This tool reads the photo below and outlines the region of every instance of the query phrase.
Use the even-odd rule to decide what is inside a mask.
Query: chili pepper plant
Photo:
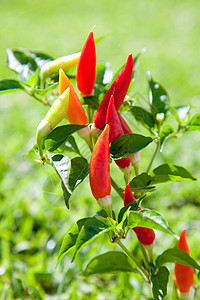
[[[18,73],[18,80],[10,79],[1,79],[0,84],[0,93],[22,90],[44,105],[49,106],[49,110],[37,127],[36,136],[36,144],[30,151],[35,153],[36,157],[35,162],[41,165],[45,173],[45,165],[51,165],[55,170],[55,176],[59,177],[63,194],[63,200],[70,211],[70,200],[75,189],[79,190],[79,184],[89,178],[88,187],[91,191],[91,196],[97,204],[92,216],[85,215],[73,225],[67,224],[70,229],[63,238],[58,257],[57,266],[66,255],[71,255],[73,261],[83,248],[93,243],[102,236],[116,246],[116,249],[91,258],[81,275],[87,276],[95,274],[118,272],[130,273],[133,278],[138,272],[146,285],[151,287],[153,299],[165,299],[168,294],[168,284],[170,273],[166,264],[175,264],[175,276],[171,274],[176,286],[173,293],[174,299],[185,298],[191,299],[196,291],[193,287],[194,273],[200,270],[200,265],[190,256],[189,247],[186,241],[186,232],[185,228],[178,243],[179,233],[175,233],[162,213],[143,206],[143,199],[161,187],[163,182],[174,181],[198,180],[193,174],[182,166],[166,162],[161,165],[155,165],[155,158],[172,139],[181,137],[184,133],[200,129],[200,113],[190,115],[190,105],[174,107],[165,88],[151,76],[149,70],[146,74],[148,86],[148,102],[145,108],[138,104],[134,95],[135,76],[142,52],[137,54],[133,53],[127,55],[122,65],[115,74],[108,63],[97,63],[94,34],[91,30],[81,51],[62,57],[54,59],[49,55],[24,49],[7,49],[8,67]],[[156,230],[173,237],[178,247],[167,249],[156,258],[153,251],[156,239]],[[140,167],[140,159],[144,159],[141,152],[151,144],[155,146],[146,171]],[[134,253],[129,249],[127,239],[138,239],[140,254]],[[148,134],[144,135],[140,132],[135,132],[134,124],[140,124],[147,130]],[[80,138],[87,146],[87,153],[86,158],[79,148]],[[115,190],[118,196],[115,200],[114,206],[118,209],[113,211],[113,203],[112,194]],[[169,120],[169,116],[174,119],[173,127]],[[81,200],[76,197],[77,205],[81,205]],[[117,172],[120,184],[115,181]]]

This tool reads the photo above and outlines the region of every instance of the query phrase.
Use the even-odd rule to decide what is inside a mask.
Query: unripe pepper
[[[46,63],[41,67],[40,74],[41,80],[44,82],[45,79],[50,76],[54,74],[58,74],[60,68],[61,68],[66,71],[76,65],[81,54],[81,52],[77,52],[79,53],[76,53],[62,57]]]
[[[186,298],[190,295],[189,294],[190,289],[194,282],[194,269],[188,266],[176,263],[175,266],[175,277],[177,285],[178,290],[181,295],[182,298]],[[178,243],[177,248],[182,250],[188,253],[189,256],[190,254],[190,252],[188,244],[186,239],[186,235],[187,231],[186,230],[182,230],[184,231],[182,232]]]
[[[106,125],[104,130],[99,137],[95,145],[91,156],[89,173],[90,183],[91,190],[94,197],[97,201],[100,206],[107,211],[110,216],[112,209],[112,199],[110,195],[111,191],[110,167],[110,162],[109,139],[109,125]]]
[[[129,54],[126,64],[122,70],[119,73],[110,88],[107,92],[102,101],[97,111],[94,116],[94,126],[99,129],[102,130],[104,129],[107,109],[109,102],[111,96],[113,95],[115,99],[115,105],[117,112],[123,102],[124,98],[126,95],[132,78],[133,68],[133,59],[132,54]]]
[[[59,74],[59,94],[61,94],[69,87],[70,87],[70,91],[69,102],[67,111],[66,116],[69,122],[69,123],[73,124],[84,125],[88,124],[88,118],[81,103],[77,94],[71,82],[62,69],[60,69]],[[86,127],[78,131],[78,134],[84,139],[85,139],[89,146],[91,147],[90,136],[90,127]]]
[[[110,143],[124,134],[119,117],[115,107],[114,100],[114,96],[112,95],[108,106],[106,118],[106,124],[109,124],[110,128],[110,135],[109,139]],[[126,157],[121,159],[115,160],[115,163],[121,168],[123,172],[128,173],[131,171],[131,162],[130,157]]]
[[[95,82],[96,74],[96,54],[94,36],[92,31],[91,31],[85,43],[81,52],[81,55],[78,61],[76,78],[77,82],[77,86],[82,95],[90,95],[92,94]]]
[[[155,239],[155,235],[154,230],[149,228],[144,227],[140,227],[138,226],[132,228],[136,234],[139,241],[139,242],[145,246],[149,246],[153,245],[154,239]],[[126,205],[136,200],[134,196],[133,196],[129,185],[126,185],[124,196],[124,205]],[[142,209],[140,208],[137,210],[139,211]]]
[[[139,175],[140,171],[140,152],[135,152],[137,153],[132,154],[130,157],[133,167],[134,167],[136,176]],[[118,113],[119,118],[121,123],[122,128],[124,132],[124,134],[128,134],[133,132],[132,131],[124,119],[121,115],[121,114]]]
[[[70,88],[68,88],[58,97],[60,98],[56,99],[52,105],[44,118],[40,123],[37,128],[36,139],[38,146],[40,159],[44,161],[45,159],[43,155],[43,140],[46,135],[51,132],[56,125],[61,122],[66,115],[66,111],[67,113],[70,92]]]

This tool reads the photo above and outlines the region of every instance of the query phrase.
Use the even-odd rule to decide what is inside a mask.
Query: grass
[[[88,188],[88,182],[83,183],[71,198],[71,212],[64,207],[60,191],[51,169],[37,165],[30,159],[23,157],[34,143],[36,127],[47,109],[23,93],[19,92],[14,94],[5,94],[0,96],[0,109],[1,113],[0,132],[1,145],[0,150],[0,217],[0,294],[2,299],[109,299],[112,291],[112,299],[133,299],[133,292],[135,299],[145,299],[148,293],[141,284],[139,277],[120,274],[97,276],[86,278],[79,275],[85,266],[84,260],[88,261],[98,253],[118,249],[102,239],[91,247],[82,250],[75,263],[70,264],[70,254],[55,271],[55,266],[60,244],[65,233],[78,218],[93,215],[98,208]],[[1,1],[0,20],[1,29],[0,34],[1,45],[0,54],[0,78],[16,78],[15,74],[6,67],[6,48],[21,47],[48,53],[55,58],[80,49],[90,29],[96,24],[95,36],[108,35],[97,47],[98,62],[110,61],[116,71],[124,62],[129,52],[137,53],[144,47],[148,48],[142,58],[133,94],[139,92],[147,100],[147,86],[144,71],[150,70],[153,77],[164,85],[169,92],[172,103],[176,105],[191,103],[193,107],[192,113],[199,111],[199,72],[200,68],[199,47],[200,20],[199,16],[200,2],[196,0],[175,2],[171,0],[166,3],[157,0],[149,1],[74,1],[60,1],[56,2],[44,1]],[[187,182],[185,183],[172,183],[160,185],[158,191],[145,198],[144,205],[164,213],[173,229],[178,233],[184,228],[188,229],[188,240],[193,258],[200,260],[199,241],[199,214],[200,210],[199,183]],[[186,133],[181,139],[170,141],[154,163],[154,167],[165,161],[185,166],[199,178],[199,161],[200,139],[199,132]],[[175,246],[175,241],[169,236],[157,233],[155,253],[160,254],[167,247]],[[153,150],[154,144],[142,152],[142,169],[145,170]],[[136,240],[133,235],[130,241],[130,249],[135,250]],[[137,99],[145,106],[147,102],[137,95]],[[114,193],[115,206],[119,206],[117,197]],[[135,124],[137,130],[142,129]],[[51,194],[46,193],[47,187]]]

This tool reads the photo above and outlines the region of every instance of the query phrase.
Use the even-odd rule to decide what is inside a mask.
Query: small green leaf
[[[150,72],[147,72],[147,77],[149,85],[149,100],[151,107],[152,114],[155,115],[158,113],[163,113],[166,115],[169,109],[169,97],[166,90],[165,90],[163,86],[158,83],[159,82],[154,81],[150,74]]]
[[[96,274],[112,273],[117,272],[137,272],[137,270],[133,267],[131,262],[129,258],[122,252],[115,251],[111,251],[98,256],[97,256],[90,261],[83,273],[83,275],[87,275],[85,276]]]
[[[77,144],[75,139],[72,135],[68,137],[67,140],[56,149],[55,152],[60,153],[70,152],[74,152],[80,155],[80,152]]]
[[[156,261],[156,265],[159,267],[169,262],[172,263],[176,263],[189,266],[189,267],[200,270],[200,265],[193,259],[184,251],[177,248],[173,248],[175,249],[169,249],[165,251],[160,255],[157,257]]]
[[[121,208],[120,212],[119,210],[118,219],[118,223],[120,223],[122,221],[124,213],[130,208],[130,211],[137,211],[137,210],[139,207],[136,201],[134,201]]]
[[[105,233],[114,229],[115,225],[111,224],[109,220],[105,218],[101,217],[93,217],[86,221],[86,222],[82,228],[76,241],[76,247],[75,252],[73,257],[73,261],[78,251],[80,251],[82,248],[91,243],[97,238],[101,235]]]
[[[84,104],[88,105],[94,109],[98,109],[99,104],[98,100],[98,96],[96,95],[92,96],[87,96],[83,97],[83,104]]]
[[[153,129],[155,125],[155,122],[152,114],[146,110],[138,106],[133,106],[130,110],[130,111],[137,121],[139,122],[145,127],[149,129]]]
[[[27,80],[27,84],[33,88],[37,85],[38,85],[39,71],[39,67],[32,76]]]
[[[129,184],[131,189],[134,190],[145,188],[151,184],[151,179],[152,181],[151,175],[147,174],[149,173],[144,172],[139,175],[135,177],[131,180]]]
[[[167,268],[166,267],[162,267],[158,270],[157,274],[155,274],[151,276],[152,288],[153,295],[155,300],[159,300],[164,299],[167,294],[167,288],[169,277],[169,272]]]
[[[20,81],[9,79],[2,79],[4,80],[0,80],[0,94],[1,94],[9,92],[13,92],[21,90],[24,90],[24,86]]]
[[[142,135],[138,134],[130,133],[132,134],[126,134],[118,138],[111,143],[110,151],[113,159],[118,159],[120,158],[129,156],[141,150],[151,143],[154,140],[150,137],[146,137]]]
[[[48,134],[45,140],[45,146],[46,150],[51,151],[55,151],[59,146],[65,142],[70,135],[79,130],[86,127],[88,125],[81,125],[71,124],[67,124],[69,125],[64,125],[56,127],[52,132]]]
[[[190,105],[183,105],[185,106],[172,107],[171,105],[170,110],[171,108],[172,112],[175,116],[179,124],[181,123],[181,120],[187,119],[185,118],[189,116],[188,115],[190,111],[191,108]]]
[[[196,113],[191,119],[188,124],[189,127],[186,129],[190,131],[193,130],[200,130],[200,113]]]
[[[88,163],[86,159],[82,157],[76,157],[71,160],[67,157],[61,154],[55,154],[52,158],[53,166],[56,170],[61,180],[61,184],[64,194],[65,203],[68,209],[69,207],[69,199],[72,194],[72,193],[77,186],[86,178],[89,173],[89,167]]]
[[[75,246],[76,241],[82,227],[89,218],[83,218],[85,219],[81,219],[75,224],[73,226],[67,233],[64,238],[60,249],[56,266],[57,267],[60,262],[63,258],[73,246]]]
[[[138,212],[132,211],[130,211],[128,218],[128,227],[131,228],[138,226],[141,227],[145,227],[158,230],[169,234],[174,236],[174,233],[168,223],[164,216],[156,211],[147,209],[143,209],[140,211],[136,211]]]
[[[173,132],[174,134],[174,128],[170,125],[165,125],[162,130],[160,134],[160,150],[162,153],[164,144],[165,140],[166,142],[167,137],[169,137]]]
[[[28,79],[34,74],[38,67],[38,66],[34,59],[31,55],[29,51],[24,49],[16,49],[12,50],[8,48],[7,51],[7,59],[8,67],[13,70],[17,72],[21,81],[24,82]]]
[[[51,85],[44,89],[41,89],[35,88],[35,92],[40,95],[42,95],[42,96],[47,94],[49,92],[57,88],[57,87],[59,83],[60,82],[55,82],[55,83]]]
[[[177,182],[188,180],[197,180],[197,178],[184,168],[180,166],[178,166],[171,164],[164,164],[162,165],[161,165],[152,171],[152,173],[150,174],[152,178],[151,183],[153,184],[162,183],[168,181],[179,181]]]

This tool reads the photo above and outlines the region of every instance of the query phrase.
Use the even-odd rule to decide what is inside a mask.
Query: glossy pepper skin
[[[119,117],[115,107],[114,101],[114,97],[113,94],[110,98],[110,99],[107,111],[106,120],[106,124],[109,124],[110,128],[110,135],[109,139],[110,143],[116,139],[124,134]],[[122,170],[126,170],[128,173],[131,169],[131,162],[130,157],[126,157],[118,160],[115,160],[115,162]]]
[[[71,124],[75,124],[84,125],[88,124],[88,119],[86,115],[83,107],[75,90],[72,84],[69,79],[66,75],[62,69],[60,69],[59,74],[59,92],[60,96],[68,87],[70,87],[70,91],[69,102],[67,111],[66,116],[68,120]]]
[[[149,246],[153,244],[155,238],[155,234],[153,230],[153,229],[148,228],[144,227],[137,227],[139,226],[132,228],[136,234],[138,239],[140,243],[146,246]],[[126,185],[124,196],[124,205],[126,205],[136,200],[134,196],[133,196],[129,185]],[[139,211],[142,209],[140,208],[137,210]]]
[[[177,285],[178,290],[180,293],[182,297],[187,297],[189,294],[190,289],[194,282],[194,269],[188,266],[175,263],[175,277]],[[185,230],[184,229],[180,236],[179,242],[178,243],[177,248],[182,250],[186,252],[190,255],[190,252],[188,244],[186,239],[186,235],[187,231]]]
[[[76,53],[62,57],[46,63],[42,66],[40,72],[40,76],[43,82],[48,77],[54,74],[58,74],[60,68],[61,68],[66,71],[73,67],[74,66],[78,63],[78,60],[81,54],[81,52],[77,52],[79,53]]]
[[[68,105],[70,93],[70,88],[68,88],[58,97],[60,98],[56,99],[50,108],[46,115],[40,123],[37,128],[36,136],[36,140],[38,145],[39,151],[39,153],[41,160],[46,160],[43,156],[43,152],[42,148],[43,144],[43,140],[46,135],[51,132],[56,125],[61,122],[66,115],[67,109],[68,109]]]
[[[109,104],[110,98],[113,94],[115,101],[115,105],[117,112],[123,102],[124,98],[126,95],[132,78],[133,68],[133,59],[132,54],[129,54],[126,64],[122,70],[119,73],[110,88],[105,95],[97,111],[94,116],[94,126],[102,131],[105,125],[105,124],[107,109]]]
[[[85,43],[81,52],[81,55],[78,61],[76,78],[77,82],[77,86],[82,95],[90,95],[92,94],[95,82],[96,74],[96,54],[94,36],[92,31],[91,31]]]
[[[109,124],[105,128],[99,137],[95,145],[91,156],[89,173],[90,183],[91,190],[94,197],[98,202],[101,207],[107,209],[112,209],[112,200],[110,195],[111,191],[110,167],[110,161],[109,140]]]

